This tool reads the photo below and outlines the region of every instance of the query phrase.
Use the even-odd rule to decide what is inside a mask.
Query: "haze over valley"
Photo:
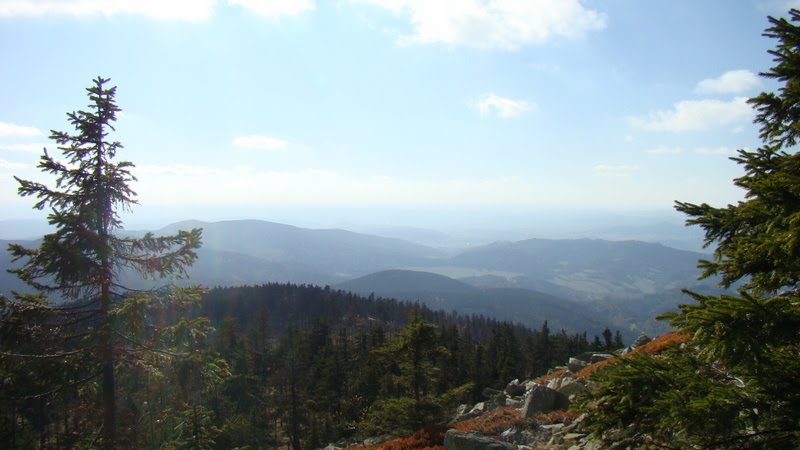
[[[170,234],[182,229],[203,228],[203,245],[198,251],[199,260],[188,269],[189,279],[177,282],[216,286],[257,285],[272,282],[325,285],[362,294],[422,302],[432,308],[516,321],[535,328],[547,319],[553,328],[598,335],[606,326],[617,326],[630,340],[640,333],[654,334],[667,329],[651,320],[654,315],[674,308],[681,299],[676,293],[683,287],[708,291],[715,287],[712,281],[697,282],[697,261],[708,255],[635,240],[567,239],[533,239],[500,241],[458,248],[447,233],[417,228],[385,228],[382,236],[337,229],[311,229],[258,220],[238,220],[217,222],[183,221],[153,231],[157,234]],[[25,290],[25,286],[11,274],[4,272],[0,276],[2,292],[9,294],[12,289]],[[127,284],[139,287],[156,287],[164,282],[144,282],[132,274],[124,277]],[[640,227],[656,235],[665,225],[657,224],[652,227]],[[417,237],[416,242],[387,236]],[[144,231],[129,231],[132,236],[141,236]],[[443,243],[436,246],[419,243],[429,241]],[[36,241],[21,241],[35,247]],[[0,222],[8,228],[14,222]]]

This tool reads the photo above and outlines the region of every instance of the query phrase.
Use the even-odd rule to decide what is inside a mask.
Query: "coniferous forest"
[[[585,335],[549,330],[546,321],[538,331],[490,319],[431,310],[414,303],[366,297],[323,287],[285,284],[211,289],[190,306],[173,302],[134,309],[145,318],[134,326],[140,330],[134,343],[134,333],[118,331],[130,343],[117,367],[117,439],[123,448],[273,448],[290,445],[294,448],[317,448],[339,439],[411,432],[424,425],[444,421],[458,404],[478,402],[485,387],[502,388],[511,379],[541,374],[570,355],[619,346],[618,338],[590,344]],[[85,365],[63,370],[66,349],[44,356],[38,341],[5,340],[4,369],[7,382],[3,387],[3,441],[18,447],[72,448],[97,445],[99,384]],[[81,325],[49,321],[51,333],[80,334]]]

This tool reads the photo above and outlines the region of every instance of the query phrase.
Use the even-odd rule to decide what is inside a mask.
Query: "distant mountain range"
[[[362,234],[336,229],[315,230],[256,220],[209,222],[189,221],[176,223],[155,232],[157,234],[169,234],[181,229],[203,228],[203,249],[210,253],[217,252],[236,253],[256,258],[273,269],[265,270],[262,281],[278,281],[309,282],[320,284],[329,284],[364,275],[375,271],[410,265],[424,265],[442,256],[442,252],[432,248],[398,239]],[[211,276],[234,276],[247,268],[240,267],[231,260],[227,263],[207,268],[197,267],[194,273],[201,279]],[[215,273],[207,273],[205,269],[210,269]],[[271,278],[277,275],[284,278]],[[219,255],[211,258],[220,259]],[[276,264],[284,269],[279,270]]]
[[[423,301],[433,308],[443,308],[519,321],[535,327],[547,319],[573,330],[594,329],[608,320],[603,313],[591,309],[591,305],[612,305],[617,322],[625,324],[626,314],[633,320],[643,312],[620,306],[646,297],[650,303],[658,303],[662,294],[672,296],[680,287],[707,290],[714,282],[697,283],[697,260],[706,256],[700,253],[670,248],[662,245],[635,241],[609,241],[593,239],[561,240],[533,239],[511,242],[499,242],[463,250],[441,249],[402,240],[335,229],[318,230],[256,220],[217,222],[186,221],[170,225],[153,233],[170,234],[180,229],[203,228],[203,243],[198,262],[189,270],[190,282],[211,286],[222,286],[285,282],[332,285],[360,292]],[[4,271],[0,276],[0,293],[23,287],[14,277]],[[132,274],[127,274],[124,281],[134,287],[148,286]],[[11,266],[7,258],[3,258],[0,267],[5,270]],[[17,241],[34,247],[37,241]],[[0,241],[4,250],[9,241]]]

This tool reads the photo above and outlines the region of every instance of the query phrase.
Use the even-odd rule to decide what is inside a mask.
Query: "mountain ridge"
[[[334,287],[363,295],[374,295],[408,301],[418,301],[433,309],[454,310],[466,314],[476,314],[519,323],[531,328],[538,328],[546,319],[554,329],[565,329],[572,332],[587,332],[599,335],[607,324],[597,320],[581,312],[581,305],[572,301],[528,289],[503,287],[497,288],[479,288],[445,276],[425,272],[405,270],[389,270],[378,272],[338,284]]]

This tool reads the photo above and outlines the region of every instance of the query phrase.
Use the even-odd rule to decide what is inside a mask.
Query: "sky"
[[[49,130],[72,131],[64,113],[87,107],[86,89],[98,75],[112,80],[121,110],[113,137],[125,145],[118,158],[134,162],[139,203],[131,217],[141,223],[190,219],[257,218],[321,224],[336,211],[346,211],[335,220],[418,223],[456,211],[533,214],[537,211],[669,211],[676,199],[724,206],[743,197],[730,181],[742,172],[729,158],[740,148],[758,148],[758,132],[747,98],[777,87],[757,74],[770,68],[772,40],[762,36],[769,15],[782,16],[800,1],[765,0],[193,0],[0,0],[0,206],[4,220],[33,217],[31,198],[18,198],[14,177],[48,181],[35,167],[44,146],[54,152]],[[375,211],[395,211],[394,216],[364,218]]]

